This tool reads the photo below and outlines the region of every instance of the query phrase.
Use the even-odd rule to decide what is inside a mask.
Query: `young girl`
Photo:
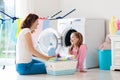
[[[83,44],[83,37],[81,33],[77,32],[73,32],[70,37],[71,46],[69,48],[69,53],[70,55],[74,55],[75,56],[77,61],[78,61],[77,66],[77,71],[83,72],[87,72],[84,70],[84,63],[86,56],[86,46],[87,45]]]

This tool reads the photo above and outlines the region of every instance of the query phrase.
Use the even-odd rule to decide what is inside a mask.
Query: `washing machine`
[[[59,32],[58,34],[58,31],[52,28],[48,28],[44,30],[43,30],[39,36],[38,41],[38,45],[37,46],[39,51],[46,55],[48,55],[47,52],[48,54],[48,49],[51,43],[52,43],[52,44],[56,51],[56,53],[60,53],[62,57],[63,56],[69,55],[67,53],[67,48],[69,47],[64,47],[63,44],[67,44],[67,46],[71,45],[67,43],[69,42],[69,43],[71,42],[69,41],[70,39],[70,35],[72,32],[76,32],[76,30],[72,30],[72,29],[68,31],[70,32],[60,34]],[[69,40],[65,41],[66,42],[62,41],[63,39],[61,35],[65,35],[64,36],[66,35],[65,39],[66,37],[69,38]]]
[[[58,20],[57,29],[60,34],[61,34],[62,44],[63,47],[68,47],[70,44],[70,36],[72,32],[80,32],[83,36],[84,38],[85,32],[84,30],[85,26],[84,28],[85,24],[85,18],[69,18],[67,19],[60,19]],[[85,42],[85,41],[84,40],[84,42]]]
[[[98,67],[98,57],[96,48],[97,50],[99,46],[104,40],[105,36],[105,23],[104,19],[94,19],[78,18],[67,18],[65,19],[59,19],[57,22],[57,29],[52,28],[48,28],[42,31],[40,35],[39,34],[38,43],[38,47],[40,51],[41,52],[47,55],[49,44],[52,43],[56,50],[56,53],[60,53],[62,56],[66,56],[68,54],[67,50],[68,52],[68,47],[71,45],[70,40],[70,36],[72,32],[80,32],[83,36],[83,43],[87,45],[88,50],[87,51],[86,61],[85,64],[85,68],[91,68]]]

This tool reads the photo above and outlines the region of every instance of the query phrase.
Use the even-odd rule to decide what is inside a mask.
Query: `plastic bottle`
[[[118,18],[116,25],[117,23],[117,30],[116,34],[119,35],[120,35],[120,20]]]
[[[110,35],[112,35],[116,33],[117,31],[117,27],[115,15],[114,17],[113,15],[109,23],[109,31]]]
[[[48,49],[48,56],[55,56],[56,55],[55,48],[51,42]]]

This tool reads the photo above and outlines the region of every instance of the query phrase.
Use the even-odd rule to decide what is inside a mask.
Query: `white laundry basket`
[[[63,75],[74,74],[76,72],[76,68],[77,62],[76,60],[69,60],[65,61],[48,61],[46,62],[46,66],[47,74],[54,75]]]

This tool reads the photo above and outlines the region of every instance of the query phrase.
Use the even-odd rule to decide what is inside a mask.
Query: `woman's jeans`
[[[24,63],[16,64],[16,70],[20,75],[24,75],[37,74],[46,74],[46,68],[44,63],[40,61],[34,59],[29,63]]]

